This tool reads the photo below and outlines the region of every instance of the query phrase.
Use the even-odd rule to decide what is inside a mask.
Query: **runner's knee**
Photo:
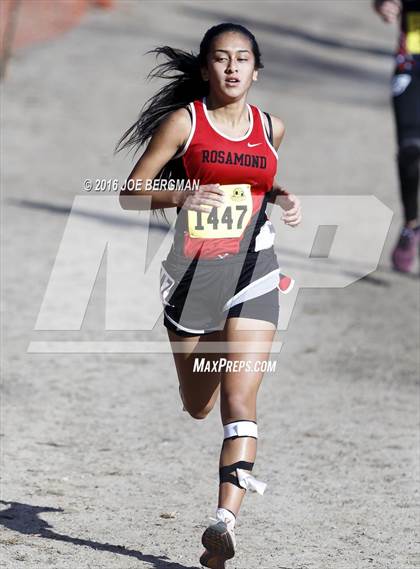
[[[207,406],[205,408],[199,409],[189,409],[187,406],[187,410],[191,417],[198,420],[202,420],[206,418],[210,412],[211,411],[211,407]]]
[[[191,415],[190,416],[198,420],[202,420],[206,418],[213,408],[215,400],[211,400],[204,405],[199,406],[197,403],[190,404],[186,401],[184,396],[183,402],[187,412]]]

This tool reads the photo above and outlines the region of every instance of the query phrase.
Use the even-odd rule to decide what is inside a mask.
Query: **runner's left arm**
[[[292,226],[297,226],[300,222],[302,217],[301,212],[300,199],[295,195],[290,193],[274,181],[270,194],[269,202],[279,205],[285,211],[281,218],[285,224]],[[277,151],[285,135],[285,126],[279,117],[271,116],[273,128],[273,145]]]

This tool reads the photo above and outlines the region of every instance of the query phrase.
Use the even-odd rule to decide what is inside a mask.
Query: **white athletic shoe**
[[[223,519],[220,515],[219,519],[209,518],[216,522],[208,527],[204,532],[202,538],[202,544],[206,549],[200,558],[200,563],[205,567],[212,569],[225,569],[225,561],[234,557],[236,546],[236,540],[234,532],[234,527],[228,518]]]

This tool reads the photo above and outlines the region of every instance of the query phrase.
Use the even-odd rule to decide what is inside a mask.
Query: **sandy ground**
[[[279,331],[277,339],[284,342],[281,354],[272,354],[278,369],[265,377],[258,398],[259,446],[254,474],[269,484],[264,496],[246,495],[237,526],[238,553],[228,568],[295,569],[410,569],[420,564],[418,530],[418,277],[392,273],[388,259],[401,222],[394,159],[394,133],[389,104],[389,87],[395,31],[381,24],[371,12],[368,1],[223,3],[219,2],[121,2],[113,12],[92,11],[80,26],[60,38],[15,54],[2,95],[3,145],[3,232],[4,370],[2,407],[1,566],[36,568],[177,569],[198,567],[201,533],[215,513],[222,428],[217,406],[205,421],[197,421],[182,412],[172,358],[170,353],[29,353],[31,341],[167,341],[161,319],[151,332],[104,330],[106,262],[102,263],[81,330],[34,329],[74,198],[83,194],[84,178],[125,178],[133,163],[127,155],[112,156],[115,142],[157,86],[143,80],[153,61],[144,51],[162,43],[195,50],[206,28],[220,21],[241,19],[259,38],[266,67],[250,101],[284,118],[288,131],[281,153],[278,179],[302,197],[320,195],[374,195],[395,213],[376,271],[344,288],[301,288],[286,331]],[[121,224],[119,217],[104,216],[98,200],[98,215],[87,216],[88,239],[104,225],[123,236],[129,248],[143,246],[148,236],[144,225]],[[306,269],[289,231],[286,248],[278,250],[285,268],[294,275]],[[77,282],[77,267],[69,267],[69,283]],[[148,254],[154,256],[159,239],[150,239]],[[368,236],[376,227],[356,220]],[[138,297],[142,303],[149,288],[144,283]],[[357,267],[357,257],[350,261],[350,269]]]

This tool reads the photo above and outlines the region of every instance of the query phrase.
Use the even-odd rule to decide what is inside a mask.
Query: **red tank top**
[[[237,138],[230,137],[224,134],[212,123],[207,110],[205,98],[191,102],[190,106],[192,113],[192,129],[184,149],[178,156],[181,156],[187,179],[192,180],[199,180],[200,185],[218,183],[222,185],[231,184],[247,184],[251,185],[252,209],[252,217],[258,214],[263,204],[264,196],[272,187],[277,167],[277,153],[268,138],[264,125],[263,114],[258,107],[248,104],[250,124],[249,130],[244,136]],[[204,238],[191,237],[184,215],[183,240],[183,255],[191,258],[197,256],[211,258],[228,253],[235,254],[240,251],[243,234],[238,237]],[[216,209],[222,211],[223,205]]]

